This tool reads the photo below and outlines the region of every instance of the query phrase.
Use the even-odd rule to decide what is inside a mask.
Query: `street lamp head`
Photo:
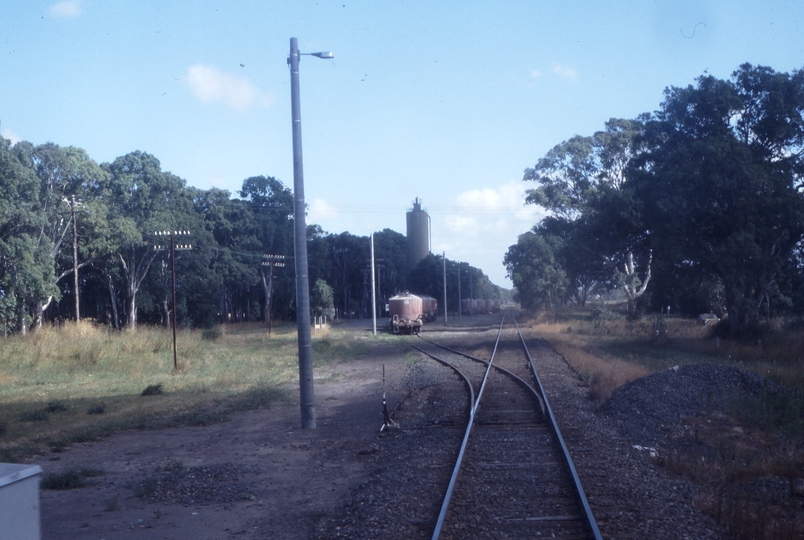
[[[313,53],[309,53],[310,55],[318,57],[324,59],[333,59],[335,55],[331,52],[315,52]]]

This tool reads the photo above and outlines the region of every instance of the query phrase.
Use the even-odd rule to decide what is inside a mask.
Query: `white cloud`
[[[214,172],[209,179],[209,182],[212,188],[213,187],[221,189],[227,189],[229,184],[228,179],[222,174],[218,172]]]
[[[521,181],[512,181],[495,188],[486,188],[467,191],[456,196],[454,203],[443,217],[437,214],[433,216],[433,251],[437,253],[444,251],[450,260],[466,261],[487,273],[494,283],[511,287],[511,283],[505,276],[502,261],[509,247],[516,243],[518,236],[527,231],[540,221],[545,213],[533,205],[524,206],[527,184]]]
[[[479,226],[477,218],[473,216],[450,214],[445,217],[445,224],[450,231],[457,233],[465,233],[470,234],[476,232]]]
[[[569,65],[565,65],[555,64],[553,70],[555,74],[561,77],[573,79],[577,77],[577,73],[575,69]]]
[[[309,204],[307,215],[307,224],[319,223],[323,220],[338,218],[340,217],[340,212],[333,206],[321,199],[315,199],[313,202]]]
[[[542,74],[544,73],[539,70],[532,70],[530,76],[533,79],[537,79],[544,75]]]
[[[214,67],[197,64],[188,69],[186,80],[190,86],[191,92],[203,103],[223,102],[230,107],[240,110],[246,109],[255,103],[262,106],[271,106],[274,102],[273,96],[263,92],[246,77],[222,72]]]
[[[459,194],[456,198],[457,203],[456,210],[463,216],[473,216],[474,220],[481,219],[486,226],[495,218],[508,221],[530,222],[540,217],[540,211],[537,207],[530,205],[524,205],[525,193],[528,187],[523,181],[512,181],[496,188],[485,188],[477,190],[472,190]]]
[[[5,138],[11,141],[12,146],[21,141],[22,139],[20,136],[10,129],[3,129],[0,135]]]
[[[65,0],[52,5],[49,9],[50,15],[57,18],[74,18],[80,15],[81,11],[81,4],[80,0]]]

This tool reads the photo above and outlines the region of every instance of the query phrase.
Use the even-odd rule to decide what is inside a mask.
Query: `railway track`
[[[432,539],[523,537],[541,537],[585,540],[601,538],[581,485],[526,346],[515,323],[505,328],[503,316],[493,350],[483,349],[470,353],[450,349],[422,337],[416,349],[454,371],[462,381],[463,393],[455,388],[444,393],[455,400],[462,400],[466,427],[458,455],[433,534]]]

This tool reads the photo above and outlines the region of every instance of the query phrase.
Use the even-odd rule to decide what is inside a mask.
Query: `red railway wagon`
[[[414,334],[418,334],[423,324],[423,302],[421,297],[412,294],[408,292],[404,292],[389,299],[390,327],[392,333],[397,334],[401,333]]]

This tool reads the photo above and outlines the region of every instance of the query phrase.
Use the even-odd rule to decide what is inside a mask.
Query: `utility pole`
[[[458,312],[459,320],[462,320],[462,307],[461,284],[461,262],[458,265]]]
[[[379,305],[377,306],[378,310],[378,317],[381,317],[383,313],[382,292],[381,281],[382,271],[385,267],[383,263],[385,259],[375,259],[375,265],[377,272],[377,295],[380,301]]]
[[[73,229],[73,262],[74,284],[75,308],[75,313],[76,323],[80,322],[79,295],[78,259],[78,242],[76,216],[75,206],[76,207],[75,195],[71,196],[71,213]]]
[[[448,319],[447,310],[447,289],[446,266],[446,259],[445,252],[442,252],[443,256],[443,272],[444,294],[444,325],[447,326]]]
[[[270,337],[272,331],[272,314],[273,302],[272,293],[273,271],[274,267],[285,267],[285,255],[280,255],[264,254],[261,266],[270,266],[269,280],[268,297],[266,300],[268,303],[267,316],[268,314],[268,332]]]
[[[169,236],[170,240],[171,277],[172,285],[172,322],[173,344],[174,370],[178,370],[177,361],[177,335],[176,326],[177,322],[176,309],[176,288],[175,265],[175,254],[176,250],[189,250],[193,247],[188,244],[176,246],[175,241],[175,236],[184,235],[189,235],[191,231],[174,231],[158,231],[154,233],[157,236]],[[154,249],[164,249],[164,246],[154,246]]]

